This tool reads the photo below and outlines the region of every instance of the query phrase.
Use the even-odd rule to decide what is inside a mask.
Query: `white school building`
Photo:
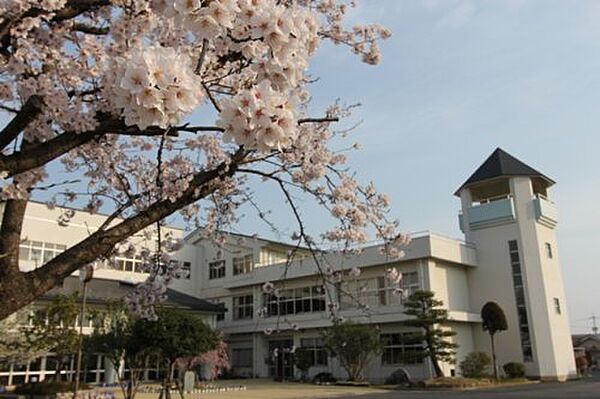
[[[339,305],[339,314],[344,318],[371,325],[379,331],[383,346],[382,353],[373,357],[365,375],[366,380],[381,381],[402,366],[416,379],[429,377],[433,371],[429,361],[409,358],[416,345],[403,338],[412,330],[403,324],[407,317],[403,312],[402,298],[396,295],[383,277],[385,269],[395,266],[403,275],[401,284],[407,293],[419,289],[432,290],[449,311],[450,321],[446,327],[458,333],[452,339],[459,345],[455,364],[441,364],[446,375],[460,375],[458,364],[470,351],[490,351],[490,338],[481,328],[480,310],[485,302],[494,301],[501,306],[507,317],[509,329],[496,337],[499,366],[510,361],[524,362],[529,377],[547,380],[564,380],[576,374],[566,301],[556,240],[557,212],[549,191],[554,181],[498,148],[454,194],[460,198],[459,224],[464,236],[462,241],[430,232],[415,234],[400,260],[392,262],[381,254],[377,245],[365,247],[360,254],[348,255],[333,253],[323,255],[334,269],[348,271],[356,266],[362,270],[359,277],[345,276],[342,282],[325,290],[312,257],[299,255],[287,268],[285,262],[290,245],[257,237],[229,234],[222,251],[198,232],[185,235],[182,230],[170,229],[175,236],[184,237],[185,245],[174,257],[189,270],[189,276],[173,283],[171,305],[197,313],[223,333],[228,343],[233,374],[238,376],[294,378],[301,374],[292,366],[293,348],[304,347],[313,353],[309,377],[326,371],[341,379],[347,377],[336,358],[328,356],[321,339],[321,331],[331,325],[328,309],[332,302]],[[100,225],[105,218],[78,210],[67,228],[55,223],[62,209],[49,210],[44,204],[30,202],[27,209],[20,255],[22,269],[35,267],[83,238],[89,230]],[[115,266],[99,265],[94,277],[98,284],[112,283],[125,287],[143,280],[146,276],[138,266],[139,259],[118,258]],[[30,371],[30,364],[0,369],[0,384],[24,381],[34,375],[43,378],[46,373],[39,369]],[[100,358],[91,382],[113,381],[114,374],[102,371],[103,363]],[[272,281],[282,292],[278,298],[263,293],[262,285]],[[153,242],[146,243],[140,234],[139,245],[153,248]],[[73,281],[53,291],[72,289]]]

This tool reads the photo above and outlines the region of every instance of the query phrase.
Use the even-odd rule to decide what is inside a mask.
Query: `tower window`
[[[560,302],[559,298],[553,298],[554,307],[556,314],[561,314],[561,309]]]
[[[545,249],[547,257],[547,258],[551,259],[553,258],[552,247],[550,243],[546,242],[545,245]]]
[[[530,338],[530,325],[528,319],[528,315],[526,301],[525,289],[523,285],[522,271],[518,243],[516,240],[509,240],[508,244],[513,281],[513,286],[517,308],[517,313],[519,321],[519,329],[521,341],[521,346],[524,362],[530,362],[533,358],[533,350]]]

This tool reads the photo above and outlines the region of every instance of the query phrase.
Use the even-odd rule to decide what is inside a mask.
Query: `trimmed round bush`
[[[461,370],[464,377],[471,378],[480,378],[487,377],[489,374],[488,370],[491,364],[491,360],[489,355],[484,352],[470,352],[465,358],[459,365]]]
[[[408,384],[412,381],[411,380],[410,376],[407,370],[403,368],[399,368],[387,377],[385,381],[386,384],[396,384],[394,385],[403,384]]]
[[[510,362],[503,365],[503,369],[508,378],[524,378],[525,376],[525,366],[523,363],[517,362]]]

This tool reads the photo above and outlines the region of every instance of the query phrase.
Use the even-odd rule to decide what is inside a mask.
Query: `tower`
[[[507,317],[509,329],[497,336],[497,352],[499,365],[515,360],[525,364],[528,376],[549,380],[563,380],[576,374],[566,302],[556,241],[555,228],[558,222],[556,205],[551,201],[548,190],[556,182],[498,148],[484,162],[455,193],[461,200],[462,213],[459,217],[460,225],[467,241],[473,243],[477,250],[478,267],[469,272],[471,308],[478,312],[487,301],[495,301],[501,306]],[[476,347],[480,350],[489,351],[489,336],[479,328],[474,333]]]

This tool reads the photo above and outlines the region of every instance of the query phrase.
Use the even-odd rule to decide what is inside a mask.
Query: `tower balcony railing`
[[[558,222],[558,213],[556,205],[545,196],[541,194],[537,194],[533,199],[536,221],[550,228],[555,228]]]
[[[468,208],[466,218],[468,220],[469,226],[473,230],[511,222],[515,220],[516,216],[513,198],[507,194],[506,196],[490,198],[480,202],[480,204],[474,205]],[[464,216],[462,222],[464,225]]]

